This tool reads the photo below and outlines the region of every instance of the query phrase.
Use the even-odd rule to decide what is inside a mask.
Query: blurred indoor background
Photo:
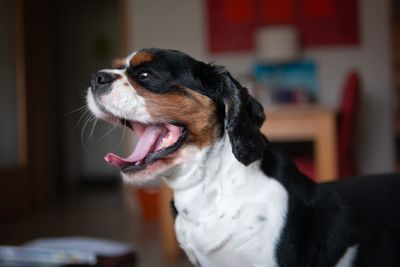
[[[264,130],[274,143],[291,154],[299,165],[317,181],[326,181],[347,176],[393,172],[400,167],[400,0],[175,0],[83,0],[55,1],[33,0],[0,0],[0,230],[0,245],[20,245],[37,238],[72,236],[89,236],[130,243],[137,250],[138,266],[187,266],[186,260],[169,247],[165,218],[161,215],[167,204],[157,183],[139,189],[122,185],[117,171],[104,163],[103,156],[110,151],[128,152],[134,139],[129,133],[94,119],[85,108],[85,96],[91,77],[97,70],[108,67],[114,58],[144,47],[176,48],[202,61],[213,61],[226,67],[265,105],[267,120]],[[300,127],[308,130],[295,133]]]

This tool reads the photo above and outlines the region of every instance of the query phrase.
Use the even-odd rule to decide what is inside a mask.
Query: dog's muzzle
[[[93,94],[98,96],[106,93],[110,91],[112,83],[117,79],[117,75],[115,74],[103,71],[100,71],[93,76],[91,80],[91,89]]]

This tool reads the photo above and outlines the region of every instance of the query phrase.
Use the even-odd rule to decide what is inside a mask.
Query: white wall
[[[315,60],[319,66],[320,96],[321,103],[334,107],[338,106],[341,86],[345,75],[352,68],[358,69],[362,77],[363,87],[362,103],[357,152],[361,173],[388,172],[394,169],[394,151],[391,118],[390,100],[392,95],[391,84],[389,42],[389,0],[360,0],[360,12],[362,44],[357,48],[336,47],[305,50],[305,56]],[[226,65],[231,72],[236,75],[248,72],[251,68],[254,61],[254,55],[250,53],[244,54],[226,54],[217,56],[208,54],[206,46],[207,37],[205,1],[199,0],[137,0],[129,2],[130,47],[134,50],[144,47],[158,47],[178,49],[204,61],[216,60],[218,64]]]

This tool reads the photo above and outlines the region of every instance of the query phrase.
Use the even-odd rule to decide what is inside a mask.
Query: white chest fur
[[[259,162],[254,163],[247,167],[238,162],[232,154],[229,142],[222,141],[221,147],[214,148],[206,153],[208,166],[199,165],[190,173],[190,177],[183,177],[182,180],[193,180],[199,182],[188,187],[177,188],[176,184],[167,181],[174,190],[174,200],[179,213],[176,219],[175,226],[179,243],[194,264],[204,267],[228,266],[232,267],[255,266],[277,266],[275,254],[277,242],[283,227],[287,210],[288,196],[287,192],[281,184],[263,174],[259,168]],[[200,175],[204,178],[196,177]]]

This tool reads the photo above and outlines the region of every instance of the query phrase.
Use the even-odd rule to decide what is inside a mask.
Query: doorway
[[[0,2],[0,31],[2,38],[0,45],[0,114],[1,129],[0,134],[0,219],[15,217],[50,203],[61,196],[69,187],[79,183],[83,179],[118,179],[116,172],[110,170],[102,161],[102,154],[114,150],[120,142],[121,133],[116,130],[111,131],[100,143],[99,139],[110,129],[105,124],[97,123],[92,135],[93,124],[89,124],[82,133],[82,128],[85,118],[79,123],[79,119],[83,114],[83,110],[76,110],[85,105],[85,95],[92,74],[98,70],[109,66],[113,57],[121,54],[119,22],[119,5],[125,1],[98,0],[78,1],[53,1],[5,0]]]

